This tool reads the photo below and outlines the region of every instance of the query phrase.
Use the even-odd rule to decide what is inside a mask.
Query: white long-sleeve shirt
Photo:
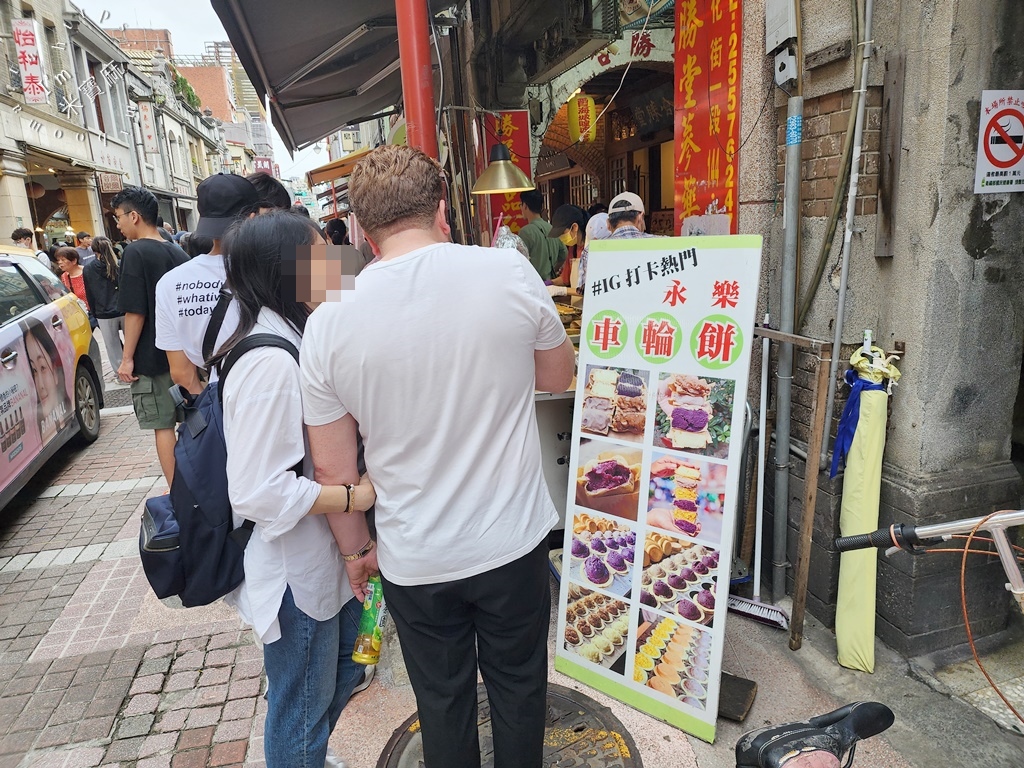
[[[247,518],[256,524],[244,556],[245,581],[224,600],[235,607],[262,643],[272,643],[281,637],[277,618],[285,588],[290,585],[297,608],[320,622],[335,616],[352,596],[343,561],[324,515],[307,515],[322,487],[310,478],[313,466],[306,456],[299,367],[286,349],[260,348],[245,353],[232,368],[223,393],[224,430],[227,449],[228,490],[237,525]],[[300,335],[280,316],[264,308],[252,332],[280,335],[299,347]],[[291,469],[302,459],[305,476],[299,477]]]

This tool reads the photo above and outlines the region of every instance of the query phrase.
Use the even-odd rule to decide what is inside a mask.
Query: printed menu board
[[[763,241],[756,235],[686,238],[611,239],[595,242],[589,252],[576,394],[555,665],[557,670],[709,742],[714,741],[735,518],[745,401]]]

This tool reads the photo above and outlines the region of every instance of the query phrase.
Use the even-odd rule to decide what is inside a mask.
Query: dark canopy
[[[301,2],[274,0],[211,0],[214,7],[245,70],[261,97],[269,96],[272,119],[286,145],[293,151],[310,145],[343,126],[361,122],[402,101],[402,91],[394,0],[305,0]],[[429,0],[434,11],[452,5],[451,0]]]

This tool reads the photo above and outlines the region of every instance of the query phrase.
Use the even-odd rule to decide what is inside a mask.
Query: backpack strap
[[[203,339],[202,348],[203,362],[207,361],[214,355],[216,340],[221,328],[233,296],[226,288],[222,287],[219,292],[219,299],[213,310]]]
[[[299,351],[293,344],[282,337],[274,334],[252,334],[243,339],[234,346],[225,357],[219,367],[218,373],[219,377],[218,396],[222,401],[224,384],[229,372],[241,357],[250,350],[265,347],[273,347],[283,349],[289,352],[297,364],[299,364]]]
[[[245,353],[254,349],[266,347],[271,347],[283,349],[289,352],[298,366],[299,363],[299,351],[292,343],[280,336],[273,334],[253,334],[243,339],[231,349],[220,364],[217,395],[218,401],[222,403],[224,386],[229,371]],[[303,460],[301,459],[292,469],[297,476],[302,476],[303,466]],[[249,520],[242,527],[248,524],[250,534],[252,527]]]

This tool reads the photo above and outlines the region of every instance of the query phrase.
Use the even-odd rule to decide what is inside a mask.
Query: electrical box
[[[794,0],[766,0],[765,12],[766,16],[766,54],[770,54],[782,47],[789,41],[797,37]]]

